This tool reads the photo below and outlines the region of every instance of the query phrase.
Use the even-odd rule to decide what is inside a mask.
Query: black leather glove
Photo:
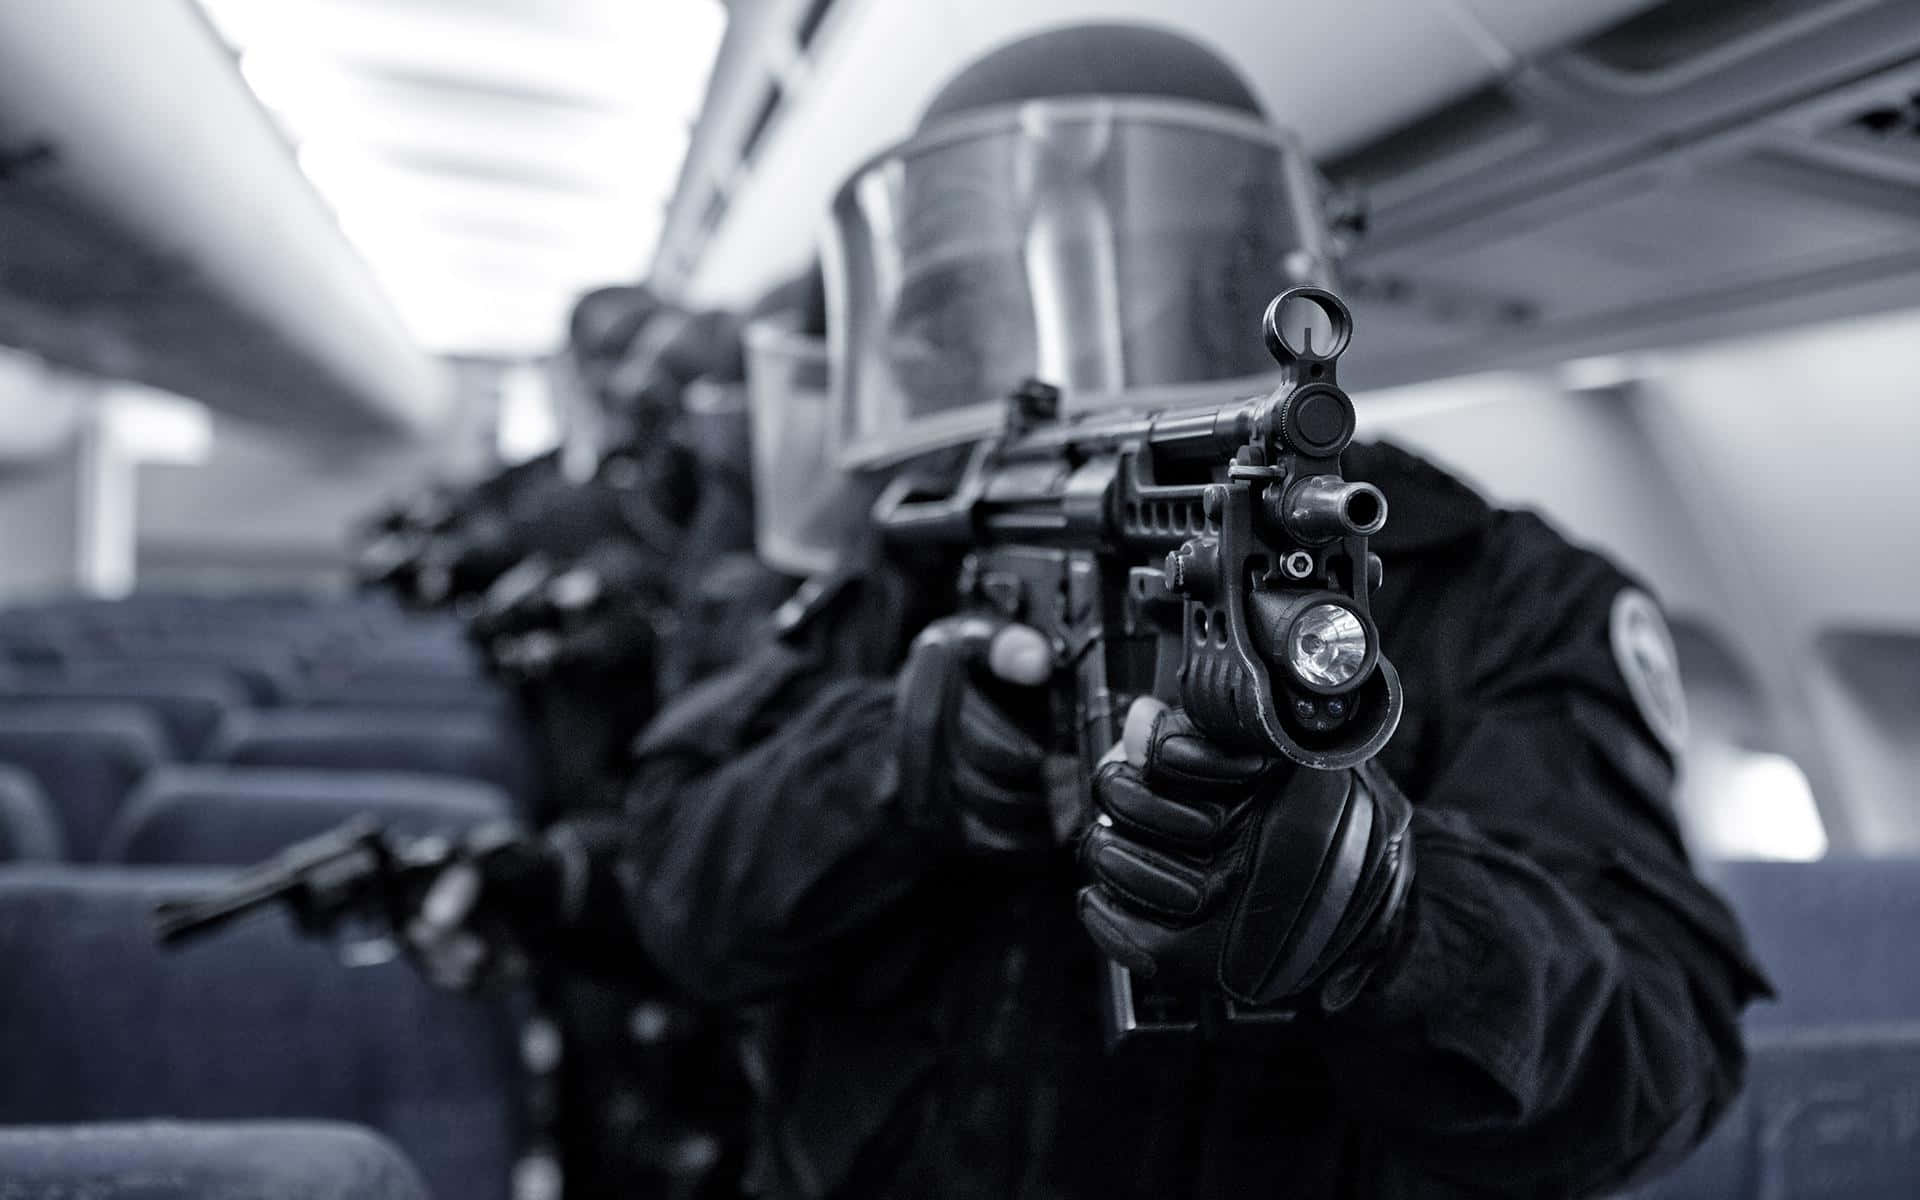
[[[1038,689],[1051,672],[1051,651],[1038,631],[986,616],[954,616],[935,621],[916,638],[896,682],[895,705],[900,801],[910,826],[979,852],[1009,854],[1043,851],[1053,846],[1047,753],[1033,731],[1043,729],[1045,694]]]
[[[527,556],[503,573],[485,590],[467,621],[467,632],[471,640],[483,647],[497,639],[518,635],[551,623],[550,607],[544,596],[559,568],[538,551]]]
[[[472,990],[496,979],[512,979],[525,975],[531,943],[563,921],[569,892],[568,864],[550,841],[526,838],[507,825],[484,826],[462,837],[443,866],[420,893],[410,918],[399,932],[408,955],[433,984],[453,990]]]
[[[1312,999],[1329,1011],[1346,1006],[1397,939],[1414,870],[1409,804],[1382,772],[1370,764],[1354,770],[1314,772],[1274,758],[1229,752],[1208,739],[1179,711],[1145,699],[1129,712],[1124,758],[1109,756],[1095,778],[1098,817],[1083,844],[1083,859],[1094,881],[1080,893],[1080,919],[1106,954],[1138,975],[1177,987],[1217,989],[1241,1004],[1259,1006]]]

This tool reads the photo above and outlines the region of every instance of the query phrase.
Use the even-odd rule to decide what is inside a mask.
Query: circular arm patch
[[[1644,722],[1671,754],[1678,756],[1684,748],[1688,727],[1687,711],[1674,642],[1658,604],[1646,593],[1636,588],[1625,588],[1616,596],[1611,609],[1610,638],[1614,657]]]

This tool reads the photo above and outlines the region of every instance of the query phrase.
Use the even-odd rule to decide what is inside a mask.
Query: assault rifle
[[[1126,709],[1136,697],[1151,695],[1182,707],[1209,737],[1236,748],[1283,756],[1308,769],[1342,769],[1369,759],[1392,737],[1403,707],[1398,675],[1382,655],[1368,600],[1382,569],[1367,540],[1386,524],[1387,502],[1377,487],[1343,478],[1339,458],[1355,432],[1355,411],[1335,374],[1352,332],[1351,313],[1331,291],[1297,286],[1274,298],[1262,319],[1266,343],[1282,370],[1278,386],[1266,395],[1221,407],[1176,407],[1154,412],[1103,411],[1062,419],[1057,389],[1029,383],[1010,398],[1005,433],[979,443],[952,493],[929,498],[911,478],[899,478],[875,503],[874,520],[886,540],[972,546],[960,579],[961,602],[1030,625],[1045,634],[1056,651],[1051,710],[1053,749],[1077,755],[1086,779],[1121,735]],[[1111,1042],[1150,1030],[1198,1026],[1191,999],[1138,991],[1124,969],[1109,962],[1103,1022]]]

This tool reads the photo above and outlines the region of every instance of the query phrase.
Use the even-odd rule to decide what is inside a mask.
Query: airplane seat
[[[363,1127],[334,1122],[148,1122],[0,1128],[0,1176],[8,1196],[109,1200],[430,1200],[417,1170],[389,1140]]]
[[[1915,1143],[1916,1080],[1920,1080],[1920,1024],[1770,1030],[1750,1037],[1747,1087],[1703,1146],[1672,1172],[1627,1194],[1634,1200],[1725,1200],[1729,1197],[1790,1197],[1794,1200],[1909,1200],[1920,1177],[1920,1146]]]
[[[0,766],[0,863],[11,862],[60,861],[64,856],[64,841],[45,794],[31,775],[16,767]]]
[[[92,860],[106,831],[130,791],[149,769],[172,758],[164,730],[149,713],[125,704],[69,701],[56,703],[0,700],[0,764],[10,764],[27,772],[48,799],[70,857],[76,861]]]
[[[359,815],[371,815],[386,828],[402,834],[456,836],[479,826],[511,819],[511,803],[502,791],[486,783],[453,777],[379,772],[213,766],[170,766],[151,771],[127,803],[103,843],[100,857],[103,862],[160,865],[248,865],[264,860],[293,843],[321,834]]]
[[[189,761],[197,756],[227,712],[248,705],[248,696],[238,682],[218,670],[180,671],[162,669],[146,670],[134,665],[103,676],[88,677],[84,670],[72,675],[63,672],[0,676],[0,701],[92,702],[127,703],[149,712],[164,727],[174,758]]]
[[[317,709],[400,709],[481,713],[510,720],[514,704],[512,696],[497,684],[479,677],[396,669],[367,669],[350,673],[318,675],[308,679],[289,699],[290,706]]]
[[[362,675],[397,675],[450,683],[483,684],[487,678],[485,666],[475,650],[464,642],[464,634],[462,644],[443,646],[402,636],[375,640],[358,646],[338,664],[321,663],[317,670],[324,673],[329,667],[338,666],[337,674],[349,678]]]
[[[1746,1017],[1749,1063],[1746,1089],[1703,1146],[1672,1174],[1630,1193],[1637,1200],[1710,1200],[1730,1196],[1782,1196],[1863,1200],[1913,1196],[1920,1173],[1920,1123],[1920,964],[1911,952],[1911,930],[1920,914],[1920,860],[1832,857],[1812,862],[1728,861],[1716,865],[1715,879],[1743,920],[1755,952],[1772,976],[1780,998],[1751,1008]]]
[[[459,776],[495,785],[524,807],[532,802],[536,785],[529,749],[518,727],[483,714],[394,711],[277,709],[231,712],[207,750],[206,760],[234,765],[398,771]]]
[[[55,668],[64,660],[63,639],[22,632],[0,633],[0,663],[29,668]]]
[[[106,681],[162,676],[203,677],[213,672],[243,690],[248,703],[257,707],[278,705],[284,696],[298,688],[299,670],[282,655],[264,649],[256,656],[239,649],[220,651],[169,647],[134,652],[93,650],[83,653],[70,653],[63,659],[65,673],[69,678]]]
[[[1812,1027],[1920,1024],[1920,959],[1911,953],[1911,931],[1920,920],[1920,859],[1835,857],[1810,862],[1738,861],[1720,863],[1716,881],[1743,922],[1757,957],[1773,974],[1779,999],[1754,1006],[1746,1018],[1750,1031],[1795,1030]]]
[[[348,970],[329,944],[299,939],[284,916],[262,914],[181,949],[164,949],[154,942],[151,909],[161,899],[202,893],[230,876],[227,872],[168,868],[14,866],[0,872],[0,1063],[0,1124],[58,1124],[171,1117],[187,1120],[281,1119],[347,1121],[377,1129],[409,1155],[436,1196],[506,1200],[522,1112],[515,1018],[506,999],[463,996],[434,990],[403,962]]]

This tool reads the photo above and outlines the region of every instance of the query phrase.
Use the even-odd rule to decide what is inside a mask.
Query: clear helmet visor
[[[563,476],[577,485],[590,479],[598,468],[611,436],[607,428],[608,419],[595,388],[579,364],[570,357],[562,357],[554,365],[553,376],[562,423],[560,451],[560,462]]]
[[[834,568],[861,514],[856,491],[835,462],[829,362],[825,341],[798,334],[777,321],[750,324],[745,333],[747,387],[751,426],[757,555],[772,568],[807,577]]]
[[[1254,118],[1211,106],[1171,100],[1078,98],[1024,103],[946,121],[866,163],[835,196],[825,257],[844,462],[858,467],[883,464],[991,431],[1001,422],[1003,397],[1029,376],[1061,387],[1069,410],[1129,403],[1171,387],[1238,383],[1253,387],[1276,370],[1259,334],[1261,313],[1272,296],[1289,285],[1331,281],[1320,183],[1295,141]]]

